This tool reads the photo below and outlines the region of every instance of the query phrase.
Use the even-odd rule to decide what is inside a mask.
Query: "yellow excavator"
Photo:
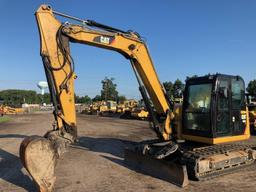
[[[88,113],[91,114],[103,115],[103,116],[105,115],[109,115],[113,114],[112,115],[116,113],[117,109],[117,103],[115,101],[109,100],[105,101],[103,100],[101,101],[93,102],[89,107]]]
[[[105,100],[99,108],[99,115],[103,115],[102,116],[106,115],[106,116],[110,115],[110,116],[116,113],[117,109],[117,102],[112,100],[107,100],[106,102]]]
[[[159,139],[141,142],[133,148],[125,149],[125,160],[138,165],[143,172],[165,179],[179,186],[184,186],[188,184],[188,178],[200,180],[217,176],[254,163],[256,158],[255,145],[247,145],[237,141],[247,140],[250,136],[249,127],[248,109],[246,108],[244,95],[245,89],[244,81],[241,77],[218,74],[189,79],[186,83],[182,107],[175,107],[174,103],[167,98],[165,90],[159,80],[147,47],[140,35],[133,31],[125,31],[101,24],[91,20],[80,19],[55,11],[49,5],[41,5],[35,14],[40,35],[41,45],[41,55],[54,107],[55,122],[52,130],[46,133],[44,137],[32,136],[24,139],[20,147],[20,157],[23,164],[32,177],[38,187],[39,191],[52,191],[56,179],[54,169],[58,158],[67,148],[71,144],[77,141],[77,125],[74,98],[74,81],[77,77],[74,71],[74,63],[70,53],[69,43],[79,43],[115,51],[121,54],[130,61],[131,65],[139,84],[139,89],[141,93],[150,117],[151,126]],[[55,17],[56,15],[74,21],[74,24],[68,22],[62,23]]]
[[[5,105],[1,105],[0,103],[0,115],[13,115],[20,114],[24,113],[24,109],[22,108],[16,108]]]

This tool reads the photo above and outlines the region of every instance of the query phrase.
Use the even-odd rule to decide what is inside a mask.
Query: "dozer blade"
[[[187,173],[186,166],[181,165],[169,161],[161,160],[154,158],[148,155],[144,155],[137,151],[132,149],[125,149],[125,161],[128,165],[134,167],[136,171],[137,170],[154,177],[167,181],[180,187],[184,187],[189,184],[188,176]]]
[[[54,149],[53,143],[49,140],[43,137],[36,136],[32,136],[24,139],[21,144],[20,149],[20,156],[23,166],[25,167],[32,177],[37,186],[39,191],[42,192],[50,192],[54,189],[53,188],[56,178],[54,175],[54,170],[58,156]]]

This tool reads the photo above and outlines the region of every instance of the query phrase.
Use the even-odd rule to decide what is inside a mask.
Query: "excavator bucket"
[[[137,151],[133,149],[125,149],[125,162],[130,166],[134,167],[136,171],[138,171],[145,174],[167,181],[180,187],[184,187],[189,184],[188,176],[186,166],[177,164],[173,162],[162,160],[157,159],[152,157],[148,155],[144,155]]]
[[[57,160],[58,156],[54,149],[54,145],[53,144],[50,140],[43,137],[35,136],[31,136],[26,138],[22,141],[22,142],[20,146],[20,158],[24,167],[25,167],[32,177],[37,186],[39,191],[42,192],[51,192],[53,189],[54,184],[56,179],[54,175],[54,170]]]

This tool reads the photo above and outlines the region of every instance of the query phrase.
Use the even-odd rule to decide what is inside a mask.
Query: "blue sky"
[[[0,5],[1,28],[0,35],[0,55],[1,61],[0,90],[9,88],[38,90],[36,83],[41,80],[45,80],[44,72],[39,52],[39,38],[34,13],[41,3],[50,4],[55,10],[78,17],[90,19],[118,28],[125,30],[131,29],[136,31],[146,38],[157,72],[161,81],[173,81],[178,78],[183,80],[188,76],[219,72],[228,74],[241,75],[247,82],[256,78],[256,0],[250,0],[134,0],[127,1],[115,0],[104,1],[100,0],[72,0],[59,0],[51,1],[29,0],[23,1],[1,0]],[[117,53],[84,45],[72,44],[72,55],[75,61],[78,78],[76,82],[76,92],[80,95],[94,96],[100,93],[101,86],[100,82],[105,76],[114,77],[117,84],[119,93],[125,95],[129,98],[140,98],[137,84],[129,62]]]

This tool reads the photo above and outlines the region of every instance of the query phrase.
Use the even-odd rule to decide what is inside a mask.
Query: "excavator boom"
[[[170,126],[172,115],[168,101],[165,96],[165,92],[158,78],[146,45],[137,33],[133,32],[127,32],[88,20],[82,20],[53,11],[49,6],[43,5],[36,11],[36,17],[40,33],[41,43],[41,54],[44,64],[54,103],[55,109],[55,116],[57,120],[57,127],[60,128],[67,126],[72,127],[76,126],[74,103],[74,80],[76,77],[73,67],[73,61],[69,49],[69,42],[85,44],[118,52],[130,61],[140,84],[145,87],[146,93],[152,101],[156,115],[155,125],[154,129],[161,138],[165,140],[169,139],[172,130]],[[62,24],[55,18],[54,13],[83,22],[80,24],[70,24],[68,23]]]

